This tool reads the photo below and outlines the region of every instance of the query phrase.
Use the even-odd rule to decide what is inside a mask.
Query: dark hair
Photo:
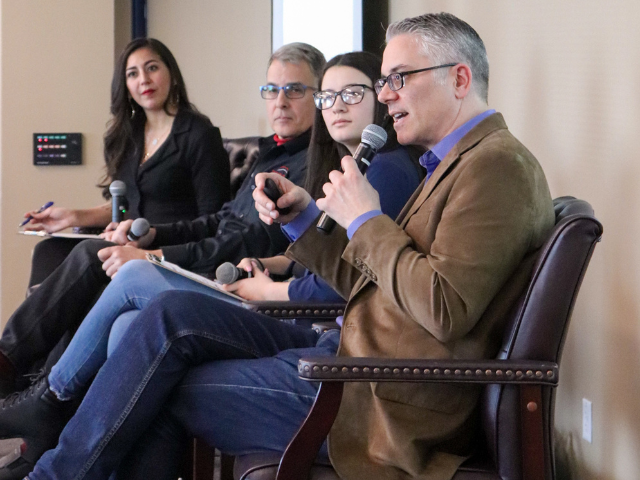
[[[114,70],[111,87],[111,106],[110,111],[113,117],[108,124],[108,129],[104,137],[104,153],[106,165],[106,174],[99,186],[106,189],[118,170],[124,159],[132,149],[136,150],[135,135],[143,129],[147,118],[144,111],[130,96],[126,84],[126,66],[130,55],[139,49],[146,48],[157,54],[169,70],[171,85],[164,109],[167,114],[172,115],[170,108],[176,111],[185,110],[197,112],[196,108],[189,101],[183,78],[175,58],[168,48],[161,42],[152,38],[138,38],[129,43],[119,57]]]
[[[340,170],[340,162],[342,157],[350,154],[349,150],[343,145],[333,140],[324,121],[321,110],[317,110],[314,121],[308,156],[305,183],[305,188],[315,200],[323,196],[322,185],[328,181],[328,175],[331,170]],[[329,68],[336,66],[346,66],[351,67],[365,74],[371,81],[371,87],[380,78],[381,60],[378,56],[368,52],[353,52],[339,55],[327,62],[323,71],[323,77]],[[373,124],[381,125],[388,111],[387,106],[379,102],[376,96],[374,104]],[[387,142],[381,151],[391,150],[398,147],[397,137],[391,122],[386,122],[388,138]],[[321,88],[322,78],[317,88]]]

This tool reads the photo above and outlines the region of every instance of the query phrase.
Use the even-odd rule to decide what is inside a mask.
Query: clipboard
[[[155,265],[187,278],[210,288],[216,292],[215,297],[238,306],[248,307],[244,305],[248,302],[241,297],[232,293],[224,291],[220,282],[186,270],[179,266],[170,262],[164,261],[156,255],[151,253],[146,253],[146,259]]]
[[[58,238],[81,239],[100,239],[101,237],[96,234],[65,233],[48,233],[45,231],[20,230],[16,233],[27,236],[33,236],[43,238]]]

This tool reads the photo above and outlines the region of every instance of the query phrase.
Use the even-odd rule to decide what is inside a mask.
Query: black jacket
[[[223,146],[219,129],[213,126],[206,116],[187,111],[180,111],[176,116],[170,134],[164,143],[147,161],[140,165],[144,143],[144,131],[136,132],[135,137],[136,146],[121,165],[114,179],[124,181],[127,187],[128,218],[144,217],[152,223],[171,223],[183,220],[191,220],[200,216],[217,212],[230,197],[230,167],[227,153]]]
[[[259,219],[252,196],[255,174],[263,172],[279,172],[296,184],[302,185],[305,178],[307,150],[310,138],[310,130],[304,134],[280,146],[270,137],[260,139],[260,153],[258,159],[232,201],[227,202],[217,214],[200,217],[193,221],[183,221],[168,225],[156,225],[157,232],[153,248],[161,247],[166,260],[193,271],[202,272],[212,271],[220,264],[227,261],[235,263],[246,257],[268,257],[283,252],[289,244],[278,224],[268,226]]]

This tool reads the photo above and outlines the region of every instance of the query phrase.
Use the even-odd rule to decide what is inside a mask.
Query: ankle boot
[[[54,393],[50,390],[47,377],[44,373],[36,379],[31,386],[21,392],[17,392],[0,401],[0,438],[27,438],[38,439],[44,444],[55,446],[61,432],[69,418],[68,405],[72,402],[65,402],[58,400]]]

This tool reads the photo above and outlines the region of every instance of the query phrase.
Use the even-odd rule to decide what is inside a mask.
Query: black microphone
[[[371,160],[377,151],[384,146],[387,140],[387,134],[384,128],[374,124],[369,124],[363,131],[361,137],[361,142],[356,151],[353,157],[357,164],[359,170],[363,175],[370,164]],[[336,223],[336,222],[324,212],[317,224],[318,231],[327,234],[331,233]]]
[[[290,214],[290,207],[279,208],[277,205],[277,201],[282,195],[275,181],[270,178],[266,178],[264,187],[263,191],[268,198],[273,201],[277,211],[282,215]]]
[[[216,278],[220,283],[225,284],[230,284],[242,279],[253,278],[251,273],[237,267],[230,262],[225,262],[219,266],[216,270]]]
[[[118,223],[122,221],[126,212],[126,187],[125,183],[119,180],[116,180],[111,183],[109,187],[109,191],[112,197],[112,222]]]
[[[144,218],[139,218],[133,221],[128,233],[127,234],[127,238],[131,241],[136,241],[147,234],[150,229],[150,225],[148,221]]]

